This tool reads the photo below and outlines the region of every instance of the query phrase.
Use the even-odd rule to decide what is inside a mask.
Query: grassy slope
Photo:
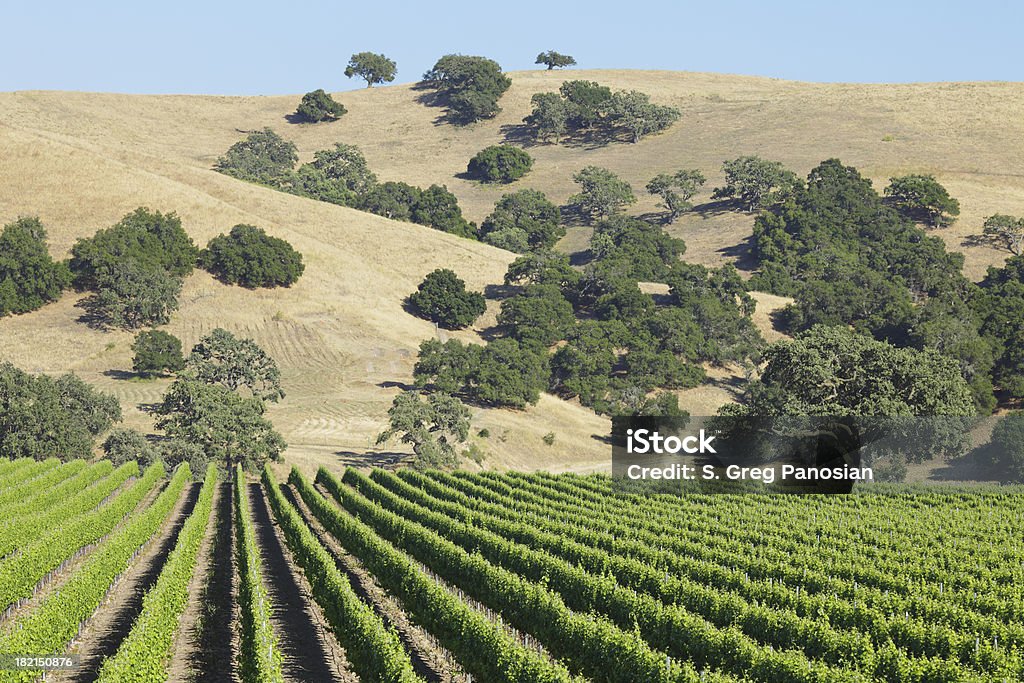
[[[469,157],[519,124],[535,91],[555,90],[566,77],[592,78],[617,88],[638,88],[683,110],[683,119],[667,133],[638,143],[592,148],[547,145],[532,147],[536,170],[511,187],[537,187],[559,202],[574,191],[570,175],[586,164],[608,165],[640,189],[655,172],[683,167],[700,167],[716,185],[721,161],[748,152],[783,161],[801,173],[831,155],[858,166],[881,188],[891,174],[914,171],[935,173],[962,202],[962,219],[942,233],[952,248],[966,251],[968,274],[976,278],[1006,255],[988,248],[960,246],[991,212],[1024,213],[1024,84],[822,85],[743,77],[666,72],[516,72],[498,119],[462,129],[436,123],[443,111],[417,103],[418,92],[405,85],[339,94],[349,112],[340,122],[311,126],[287,123],[298,97],[137,96],[42,92],[0,93],[0,221],[37,213],[50,230],[51,250],[63,256],[75,240],[110,224],[138,205],[179,213],[198,244],[242,221],[257,224],[293,242],[305,255],[309,266],[301,282],[290,290],[252,292],[222,286],[200,272],[186,282],[181,309],[168,329],[189,345],[217,325],[252,336],[280,361],[289,397],[271,415],[292,445],[288,456],[308,466],[365,451],[396,389],[381,384],[408,381],[419,341],[435,334],[432,325],[405,314],[400,303],[427,271],[451,266],[475,289],[499,281],[512,254],[422,228],[290,196],[230,179],[208,170],[215,158],[247,131],[268,125],[298,144],[303,160],[337,141],[359,144],[381,180],[447,184],[459,197],[469,218],[480,221],[504,191],[457,178]],[[77,321],[72,294],[34,314],[0,321],[2,356],[32,371],[74,371],[122,397],[131,425],[149,423],[137,406],[157,401],[165,384],[126,379],[116,371],[130,369],[130,334],[92,331]],[[574,405],[548,397],[527,412],[478,411],[476,426],[490,428],[491,465],[514,467],[565,466],[606,459],[605,447],[590,436],[605,432],[607,422]],[[734,259],[753,222],[750,216],[709,211],[688,216],[670,229],[688,241],[688,259],[712,265]],[[688,392],[683,402],[696,412],[728,400],[736,379],[723,371],[715,384]],[[562,245],[571,251],[586,245],[587,228],[573,228]],[[643,196],[635,212],[655,211],[654,203]],[[549,430],[559,436],[553,448],[540,443]],[[493,322],[494,303],[481,325]],[[766,307],[783,303],[765,296]]]

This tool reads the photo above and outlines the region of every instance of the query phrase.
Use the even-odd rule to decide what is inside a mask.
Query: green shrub
[[[0,317],[10,314],[19,314],[38,309],[47,303],[58,299],[71,282],[71,274],[66,264],[52,260],[46,245],[46,232],[38,218],[22,218],[5,226],[0,235]]]
[[[171,313],[177,310],[182,281],[162,270],[147,269],[134,260],[128,260],[102,269],[95,277],[95,292],[81,303],[95,323],[101,326],[131,330],[143,327],[162,325],[169,322]]]
[[[437,269],[426,276],[419,286],[417,291],[409,296],[409,304],[418,311],[421,316],[430,320],[447,329],[458,329],[468,326],[486,310],[486,303],[482,293],[466,291],[465,282],[449,269]]]
[[[993,431],[991,443],[994,450],[995,462],[998,466],[1005,468],[1010,475],[1018,480],[1024,480],[1024,412],[1018,411],[1003,417]]]
[[[150,330],[139,333],[136,337],[132,347],[134,353],[133,368],[136,373],[144,376],[151,377],[178,372],[184,369],[185,363],[182,351],[182,343],[178,338],[166,332],[158,330]]]
[[[217,160],[214,169],[220,172],[244,180],[271,185],[280,185],[287,181],[298,159],[297,149],[294,143],[285,140],[269,128],[249,134],[246,139],[232,145],[226,153]]]
[[[542,437],[542,441],[548,446],[553,446],[556,440],[556,436],[553,432],[549,432]]]
[[[422,192],[417,203],[413,208],[412,217],[413,222],[463,237],[475,237],[475,226],[467,221],[463,216],[456,197],[444,186],[439,186],[435,184]]]
[[[201,265],[224,282],[230,284],[238,284],[246,288],[288,286],[295,283],[304,271],[302,256],[285,240],[267,235],[262,229],[249,225],[240,224],[233,227],[228,235],[221,235],[212,239],[200,256]]]
[[[134,460],[138,462],[140,469],[146,467],[160,457],[160,453],[146,438],[143,434],[131,429],[115,429],[109,434],[102,447],[106,456],[116,467],[126,462]]]
[[[305,94],[302,99],[296,111],[298,117],[308,122],[313,123],[336,120],[347,112],[346,108],[340,103],[336,101],[322,89],[318,89]]]
[[[95,287],[98,274],[104,270],[107,276],[115,267],[131,260],[141,268],[150,271],[162,271],[175,278],[182,278],[188,275],[195,267],[199,251],[189,236],[182,228],[180,219],[173,213],[164,214],[140,207],[110,228],[98,231],[93,237],[80,239],[72,248],[72,257],[69,264],[77,286],[86,289]]]
[[[470,176],[489,182],[509,183],[524,176],[532,167],[533,159],[526,151],[511,145],[493,145],[477,153],[468,163],[467,171]]]

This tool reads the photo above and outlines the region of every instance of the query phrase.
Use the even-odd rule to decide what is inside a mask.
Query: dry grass
[[[706,201],[724,159],[751,153],[780,160],[803,174],[823,158],[838,157],[861,168],[881,188],[890,175],[910,171],[932,172],[962,201],[962,219],[940,233],[951,247],[967,253],[967,274],[976,278],[1006,255],[989,248],[960,246],[991,212],[1024,213],[1024,84],[825,85],[707,74],[628,71],[515,72],[499,118],[463,129],[435,123],[443,111],[421,105],[409,85],[338,94],[350,112],[336,123],[307,126],[286,122],[299,97],[138,96],[41,92],[0,93],[0,221],[38,214],[48,227],[53,253],[64,255],[75,240],[111,224],[138,205],[177,212],[198,244],[244,220],[291,241],[307,257],[307,274],[291,290],[254,292],[222,286],[200,272],[186,282],[181,309],[168,329],[189,345],[217,325],[253,337],[281,362],[288,398],[270,413],[291,445],[287,457],[305,468],[366,452],[396,389],[387,382],[409,382],[418,342],[435,334],[434,327],[403,312],[401,302],[428,271],[451,266],[475,288],[500,281],[512,254],[424,228],[290,196],[225,177],[209,170],[215,158],[250,130],[269,126],[297,143],[303,160],[338,141],[358,144],[382,180],[446,184],[458,195],[470,220],[481,220],[504,191],[534,186],[561,203],[575,190],[570,175],[587,164],[607,166],[629,180],[637,191],[657,172],[684,167],[700,168],[709,178]],[[554,90],[567,78],[592,78],[615,88],[637,88],[681,109],[684,117],[668,133],[636,143],[597,148],[544,145],[529,148],[536,160],[533,173],[509,187],[490,187],[456,178],[479,148],[502,141],[504,131],[522,121],[534,92]],[[122,397],[129,425],[151,424],[138,405],[157,401],[166,382],[139,382],[106,372],[129,369],[131,334],[94,332],[81,323],[71,295],[34,314],[0,320],[0,355],[27,369],[51,372],[72,370]],[[489,466],[582,468],[607,459],[607,447],[592,437],[607,431],[607,421],[572,403],[545,397],[538,406],[522,412],[479,410],[474,429],[488,427],[493,437],[481,441]],[[711,265],[740,259],[753,217],[741,214],[708,212],[686,216],[669,230],[688,241],[687,259]],[[734,396],[736,372],[715,372],[715,383],[685,393],[682,403],[698,413]],[[785,304],[779,298],[759,296],[758,324],[771,336],[768,310]],[[562,245],[571,250],[586,244],[587,229],[574,228]],[[641,196],[636,213],[656,211],[652,198]],[[558,436],[551,448],[540,440],[549,431]],[[493,304],[480,328],[494,320]]]

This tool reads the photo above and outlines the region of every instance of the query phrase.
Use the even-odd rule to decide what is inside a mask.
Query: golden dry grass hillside
[[[312,126],[288,123],[299,97],[140,96],[53,92],[0,93],[0,223],[25,215],[39,215],[49,230],[51,250],[62,258],[75,240],[111,224],[139,205],[177,213],[198,244],[240,222],[253,223],[292,242],[305,256],[308,270],[296,286],[280,291],[251,291],[223,286],[201,272],[190,277],[169,330],[189,345],[217,325],[257,339],[280,363],[288,396],[270,415],[291,445],[286,457],[309,468],[318,462],[361,459],[381,425],[397,383],[409,381],[418,343],[436,333],[432,325],[403,312],[402,301],[428,271],[451,267],[476,289],[500,281],[512,254],[425,228],[284,194],[226,177],[210,170],[215,159],[249,130],[269,127],[297,143],[303,161],[336,142],[357,143],[381,180],[445,184],[457,194],[469,219],[481,221],[507,187],[488,187],[456,177],[474,153],[516,131],[534,92],[553,91],[567,78],[588,78],[616,88],[638,89],[683,111],[681,120],[667,132],[638,143],[600,146],[533,145],[534,170],[510,188],[535,187],[561,203],[575,190],[570,175],[588,163],[612,168],[639,190],[657,172],[686,167],[701,168],[709,178],[706,196],[720,180],[721,161],[747,153],[782,161],[801,174],[829,156],[857,166],[880,187],[898,172],[933,172],[962,203],[961,220],[940,233],[952,248],[966,253],[968,275],[977,278],[1006,255],[991,248],[961,246],[992,212],[1024,215],[1024,83],[980,83],[888,85],[809,84],[759,78],[672,72],[614,71],[516,72],[497,119],[462,128],[437,122],[443,110],[421,105],[418,91],[406,85],[336,94],[350,111],[340,121]],[[122,398],[128,425],[145,427],[151,422],[141,407],[156,401],[167,384],[130,379],[130,333],[94,331],[79,321],[75,294],[32,314],[0,320],[0,356],[30,371],[75,373]],[[606,447],[593,437],[607,432],[607,422],[578,406],[545,395],[539,405],[524,412],[477,410],[473,429],[489,428],[488,465],[500,467],[584,468],[607,460]],[[687,259],[711,265],[740,259],[753,217],[735,213],[695,212],[670,228],[688,242]],[[710,385],[689,392],[682,403],[697,412],[731,399],[737,377],[721,371]],[[770,334],[767,311],[785,304],[777,297],[760,296],[759,324]],[[587,228],[573,228],[561,246],[571,251],[586,245]],[[653,200],[644,196],[632,210],[640,214],[656,209]],[[553,447],[541,442],[548,431],[557,434]],[[481,325],[493,322],[494,303]]]

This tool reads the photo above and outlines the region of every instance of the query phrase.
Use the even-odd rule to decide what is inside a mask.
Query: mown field
[[[77,668],[47,674],[52,681],[581,681],[634,683],[646,681],[1019,681],[1024,673],[1024,548],[1019,533],[1024,507],[1020,494],[917,490],[913,495],[776,496],[708,494],[629,496],[615,492],[608,477],[554,474],[320,471],[313,480],[295,470],[283,481],[268,468],[259,482],[239,471],[228,478],[211,468],[197,484],[186,465],[168,473],[163,466],[51,460],[0,460],[0,654],[76,656]],[[0,671],[0,681],[36,681],[39,671]]]

